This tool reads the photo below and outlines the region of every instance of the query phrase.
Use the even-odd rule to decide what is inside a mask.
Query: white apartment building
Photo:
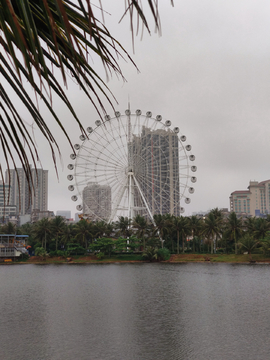
[[[248,188],[248,190],[241,190],[232,192],[230,198],[230,211],[234,211],[237,215],[256,216],[260,216],[270,214],[270,179],[261,182],[255,181],[250,181]]]
[[[46,211],[48,210],[48,170],[38,169],[31,169],[33,185],[29,184],[25,175],[23,168],[18,168],[16,173],[15,169],[6,170],[5,179],[6,184],[10,184],[10,190],[9,205],[17,205],[18,215],[22,215],[31,214],[33,210]]]

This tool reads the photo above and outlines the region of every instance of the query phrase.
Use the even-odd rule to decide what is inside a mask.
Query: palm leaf
[[[90,1],[50,0],[0,0],[0,47],[4,50],[0,52],[0,72],[9,85],[8,90],[0,85],[0,120],[1,124],[0,141],[3,150],[4,160],[9,170],[11,162],[16,170],[15,152],[27,176],[31,177],[30,165],[31,161],[35,167],[38,156],[36,145],[26,128],[24,122],[12,104],[21,103],[27,110],[36,125],[51,146],[52,158],[55,163],[55,149],[60,152],[53,134],[38,109],[38,101],[35,105],[22,85],[23,79],[31,85],[36,94],[47,107],[65,136],[69,140],[63,120],[54,112],[52,98],[56,95],[67,107],[73,116],[80,130],[84,132],[82,125],[65,93],[63,86],[58,82],[51,67],[59,69],[62,73],[63,85],[67,86],[67,73],[70,73],[87,96],[101,118],[106,112],[106,107],[101,99],[105,97],[106,103],[113,107],[113,96],[105,83],[100,76],[88,62],[88,54],[96,54],[102,62],[106,72],[110,74],[116,73],[124,79],[119,63],[119,57],[127,58],[135,65],[130,57],[121,45],[94,13],[94,8]],[[126,13],[129,12],[132,32],[133,37],[133,16],[134,12],[138,13],[138,18],[149,31],[149,26],[141,5],[137,0],[126,0]],[[146,0],[154,20],[156,27],[160,28],[157,0]],[[2,180],[3,175],[1,166]]]

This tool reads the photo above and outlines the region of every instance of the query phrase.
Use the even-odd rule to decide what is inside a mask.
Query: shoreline
[[[169,264],[167,265],[173,264],[171,265],[180,264],[204,264],[208,265],[219,264],[242,265],[270,265],[270,263],[268,262],[257,262],[253,263],[247,262],[221,262],[215,261],[217,262],[195,261],[177,261],[172,262],[164,261],[153,262],[147,261],[113,261],[107,262],[109,261],[99,262],[49,262],[43,261],[45,262],[16,262],[4,263],[0,263],[0,267],[1,265],[5,266],[8,265],[12,266],[17,265],[108,265],[115,264],[119,265],[124,264],[141,264],[139,265],[148,264]]]
[[[36,256],[32,256],[28,260],[0,262],[0,265],[25,265],[29,264],[42,265],[60,265],[64,264],[68,265],[93,264],[141,264],[151,263],[154,264],[158,263],[169,264],[176,264],[199,263],[212,264],[216,263],[260,265],[270,265],[270,256],[268,257],[264,255],[254,254],[252,256],[245,254],[238,255],[230,254],[231,255],[223,254],[173,254],[168,261],[153,261],[137,259],[134,257],[128,260],[125,255],[123,259],[121,259],[121,255],[112,256],[111,258],[98,259],[94,256],[73,256],[69,258],[57,257],[48,258],[44,259]]]

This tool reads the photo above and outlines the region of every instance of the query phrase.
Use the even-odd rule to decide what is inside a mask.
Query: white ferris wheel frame
[[[179,192],[180,200],[184,198],[187,205],[190,201],[190,198],[185,196],[185,192],[188,187],[188,181],[196,182],[196,177],[189,174],[189,170],[194,173],[197,169],[196,165],[190,166],[188,161],[194,161],[196,156],[187,154],[191,149],[191,145],[182,145],[186,140],[185,135],[178,136],[180,130],[177,126],[172,130],[170,129],[171,123],[169,119],[162,123],[162,116],[158,114],[154,120],[152,114],[149,110],[146,115],[142,115],[141,110],[136,110],[135,114],[131,113],[130,109],[127,109],[124,116],[117,111],[112,119],[109,115],[105,116],[104,121],[99,120],[95,121],[96,128],[88,127],[87,130],[90,136],[81,135],[80,139],[83,145],[75,144],[74,147],[78,152],[70,155],[71,159],[75,161],[75,166],[72,164],[67,165],[69,170],[75,169],[75,178],[71,174],[67,177],[70,181],[75,180],[75,185],[69,185],[69,190],[74,191],[76,188],[80,197],[82,198],[82,192],[81,187],[87,184],[87,180],[84,180],[84,183],[80,181],[77,169],[80,164],[79,159],[85,159],[87,162],[87,156],[92,157],[92,164],[96,161],[95,165],[90,165],[90,170],[85,170],[85,178],[89,180],[96,179],[101,175],[94,175],[87,174],[87,171],[91,174],[91,170],[95,169],[95,174],[100,172],[95,166],[101,157],[94,147],[98,147],[101,140],[110,145],[109,134],[106,132],[109,124],[111,125],[113,121],[123,121],[123,116],[126,120],[126,124],[123,123],[121,126],[126,126],[125,130],[126,144],[131,144],[134,136],[135,125],[131,124],[131,119],[135,117],[139,121],[142,116],[144,127],[150,120],[153,124],[150,130],[157,131],[155,130],[165,129],[175,135],[176,134],[183,153],[180,158],[185,164],[182,170],[186,169],[185,180],[186,182],[182,184],[182,193]],[[155,224],[153,214],[147,201],[139,180],[133,168],[133,164],[134,160],[131,156],[127,148],[125,151],[127,162],[125,169],[124,179],[119,186],[120,188],[118,192],[114,197],[113,204],[110,215],[106,220],[108,223],[114,221],[120,208],[124,195],[127,197],[126,214],[129,219],[133,219],[138,207],[135,203],[135,190],[139,194],[144,207],[145,212],[151,221]],[[96,138],[89,154],[83,154],[86,148],[84,145],[91,141],[95,136]],[[74,201],[78,201],[78,196],[74,195],[70,198]],[[189,187],[189,192],[191,195],[194,191],[194,187]],[[76,207],[80,212],[83,208],[81,204]],[[104,144],[102,152],[105,153],[106,147]],[[180,207],[180,213],[184,211],[183,207]],[[113,154],[106,156],[112,158]],[[103,135],[98,135],[99,130]],[[139,125],[137,125],[139,130],[141,130]],[[100,220],[105,220],[101,216]],[[110,163],[108,159],[107,165]],[[112,135],[117,137],[117,134]],[[153,156],[153,151],[150,156]]]

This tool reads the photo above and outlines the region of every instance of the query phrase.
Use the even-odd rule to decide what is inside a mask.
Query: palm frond
[[[60,99],[66,106],[74,117],[80,131],[84,132],[82,125],[65,93],[63,85],[67,85],[67,74],[71,75],[87,96],[101,118],[107,111],[101,98],[105,98],[106,103],[113,107],[114,96],[102,78],[88,62],[88,55],[95,54],[101,61],[107,74],[115,73],[124,79],[119,63],[119,57],[127,58],[132,64],[136,66],[126,51],[94,13],[94,8],[90,1],[52,0],[0,0],[0,47],[4,50],[0,52],[0,74],[9,85],[8,90],[0,83],[0,121],[1,125],[0,140],[6,165],[9,170],[11,162],[16,170],[16,153],[29,181],[31,176],[30,165],[31,161],[35,166],[38,159],[37,148],[14,104],[20,103],[26,109],[36,125],[50,145],[53,160],[55,164],[55,149],[60,152],[53,134],[39,111],[38,100],[34,103],[23,86],[23,81],[27,81],[34,90],[37,99],[45,104],[65,136],[70,141],[63,120],[56,113],[53,108],[53,95]],[[133,29],[133,15],[134,11],[138,14],[138,18],[149,31],[149,26],[140,2],[136,0],[126,0],[126,8],[130,15],[131,29]],[[157,28],[160,28],[157,0],[145,0],[149,7]],[[63,84],[59,83],[51,67],[61,70]],[[101,5],[100,12],[104,12]],[[1,174],[3,168],[1,163]]]

